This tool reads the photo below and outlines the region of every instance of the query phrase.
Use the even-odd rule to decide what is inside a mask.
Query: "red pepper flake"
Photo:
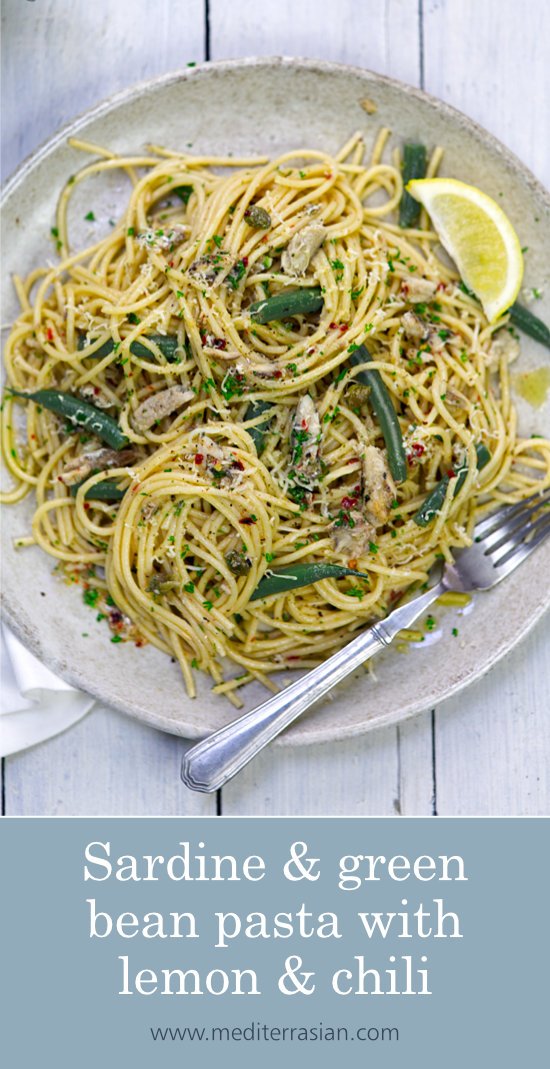
[[[306,354],[307,355],[311,355],[316,352],[316,347],[314,346],[312,346],[305,350]]]
[[[289,661],[296,660],[300,659],[301,655],[287,655],[286,660]]]
[[[446,285],[444,282],[440,282],[437,286],[437,291],[445,290],[446,289]]]
[[[194,462],[197,466],[198,465],[202,464],[204,460],[204,455],[200,453],[197,453],[194,458]]]
[[[349,324],[341,324],[338,329],[339,329],[340,333],[342,333],[347,332],[349,328]]]
[[[249,260],[248,256],[244,256],[241,261],[243,265],[246,268],[248,266]]]
[[[83,503],[83,507],[85,510],[89,510],[91,506],[90,505],[87,501]]]
[[[425,451],[425,446],[420,443],[414,442],[410,444],[413,452],[416,456],[422,456]]]
[[[212,344],[214,348],[221,350],[225,350],[227,346],[227,340],[220,338],[215,338]]]
[[[361,486],[360,485],[356,485],[358,486],[355,486],[353,492],[356,496],[360,494],[361,490]]]
[[[446,473],[449,478],[455,478],[456,476],[456,474],[454,470],[450,469]]]
[[[329,325],[329,329],[338,329],[338,324],[334,322],[331,322]]]
[[[332,177],[332,173],[330,172],[325,172],[324,174],[324,178],[329,179],[333,178]]]
[[[276,379],[278,379],[282,378],[282,371],[278,370],[276,370],[273,377]]]
[[[239,521],[240,524],[245,525],[251,525],[255,523],[256,521],[257,520],[251,517],[245,517]]]
[[[47,337],[48,341],[53,342],[54,340],[54,334],[52,328],[48,328],[46,332]]]
[[[238,469],[242,471],[246,469],[244,469],[244,464],[237,458],[235,458],[234,463],[234,464]]]
[[[343,509],[348,510],[354,508],[357,504],[357,499],[354,497],[345,496],[342,500],[341,504]]]
[[[348,564],[349,567],[353,569],[357,569],[358,561],[356,558],[351,558],[353,559],[349,559]]]

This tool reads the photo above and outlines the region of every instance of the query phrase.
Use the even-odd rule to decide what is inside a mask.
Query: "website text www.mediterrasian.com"
[[[244,1026],[220,1026],[214,1025],[205,1027],[189,1026],[166,1027],[154,1026],[149,1027],[150,1038],[155,1042],[207,1042],[222,1043],[295,1042],[299,1043],[346,1042],[354,1041],[365,1042],[399,1042],[399,1029],[393,1026],[362,1025],[357,1027],[351,1027],[320,1022],[313,1025],[297,1024],[291,1025],[269,1024],[258,1021],[254,1021]]]

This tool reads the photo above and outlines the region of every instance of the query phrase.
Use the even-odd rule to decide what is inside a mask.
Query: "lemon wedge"
[[[408,192],[424,206],[443,245],[454,261],[465,283],[477,296],[490,323],[494,323],[515,302],[523,277],[523,258],[518,237],[508,217],[494,200],[477,188],[454,178],[412,179],[406,186]]]

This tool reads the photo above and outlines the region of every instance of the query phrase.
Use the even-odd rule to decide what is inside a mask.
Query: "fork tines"
[[[542,492],[534,494],[515,505],[509,506],[492,513],[477,524],[475,530],[475,540],[480,546],[495,568],[500,569],[505,566],[514,567],[542,542],[550,532],[550,487]]]

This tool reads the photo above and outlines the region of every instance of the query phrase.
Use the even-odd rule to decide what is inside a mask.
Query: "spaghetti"
[[[22,308],[5,347],[5,361],[11,388],[26,396],[26,444],[19,443],[14,409],[22,398],[6,394],[1,444],[16,486],[3,497],[8,503],[34,492],[37,504],[29,539],[57,559],[59,568],[84,580],[93,603],[112,613],[115,633],[152,643],[179,661],[189,695],[195,695],[194,668],[210,673],[215,689],[238,703],[237,688],[254,677],[273,687],[270,674],[282,668],[311,666],[345,644],[364,623],[382,617],[407,587],[425,583],[432,564],[471,542],[477,509],[516,500],[550,483],[550,442],[518,437],[507,368],[518,347],[504,320],[491,327],[444,257],[424,215],[413,229],[395,223],[403,188],[398,156],[382,162],[389,131],[382,130],[368,162],[359,133],[335,157],[304,149],[272,161],[195,158],[153,146],[148,155],[122,158],[94,146],[75,143],[100,157],[80,171],[61,193],[55,230],[61,262],[14,281]],[[76,254],[70,251],[66,213],[74,188],[88,176],[122,168],[134,185],[125,213],[109,235]],[[434,152],[427,174],[435,174],[442,153]],[[77,399],[80,409],[68,410],[66,396]],[[332,570],[311,570],[322,563],[341,566]],[[106,426],[117,448],[106,447]]]

